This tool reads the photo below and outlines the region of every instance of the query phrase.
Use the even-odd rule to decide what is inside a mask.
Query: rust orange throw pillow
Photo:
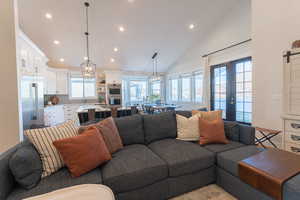
[[[217,144],[215,143],[222,144],[226,144],[229,142],[226,137],[225,135],[224,126],[224,121],[221,119],[213,120],[213,121],[202,119],[200,116],[199,121],[200,141],[199,140],[200,145],[213,144]]]
[[[110,160],[111,160],[111,156],[102,136],[96,128],[90,127],[81,134],[81,135],[60,140],[54,141],[53,144],[57,149],[61,155],[63,159],[69,170],[74,177],[78,177],[94,169],[100,165]]]
[[[103,137],[108,149],[110,152],[112,154],[123,148],[123,144],[117,128],[115,124],[114,119],[111,117],[110,117],[96,124],[91,125],[86,127],[80,127],[78,131],[79,133],[80,134],[81,134],[87,129],[90,127],[96,127]]]

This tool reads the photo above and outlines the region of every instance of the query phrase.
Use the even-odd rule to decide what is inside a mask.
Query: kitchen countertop
[[[87,104],[82,103],[80,104],[74,103],[76,104],[63,104],[51,105],[47,105],[43,108],[46,109],[48,109],[55,108],[63,106],[78,106],[78,109],[75,111],[78,113],[87,113],[89,109],[95,109],[96,112],[107,111],[111,111],[111,110],[107,105],[99,104],[95,103],[97,104],[85,103]],[[118,107],[118,110],[129,110],[132,108],[128,107]]]

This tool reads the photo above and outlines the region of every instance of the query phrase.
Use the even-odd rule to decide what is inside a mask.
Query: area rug
[[[170,199],[171,200],[238,200],[235,198],[231,195],[218,186],[216,185],[210,185],[205,187],[204,187],[186,194]]]

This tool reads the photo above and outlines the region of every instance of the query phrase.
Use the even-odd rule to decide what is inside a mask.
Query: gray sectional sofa
[[[230,193],[239,199],[246,200],[260,199],[261,200],[270,200],[271,198],[248,185],[242,182],[238,177],[237,162],[263,150],[254,146],[254,137],[255,131],[253,127],[239,124],[232,122],[225,122],[225,130],[227,138],[230,139],[230,143],[225,145],[217,144],[202,146],[196,143],[176,140],[177,133],[175,112],[170,112],[157,115],[147,115],[143,116],[139,115],[115,119],[118,128],[125,147],[121,150],[113,154],[113,159],[106,164],[78,178],[72,178],[68,170],[64,168],[52,175],[41,180],[38,185],[29,190],[24,189],[16,183],[9,166],[9,161],[16,151],[31,144],[27,141],[23,142],[6,152],[0,156],[0,200],[16,200],[45,193],[62,188],[80,184],[103,184],[109,186],[114,192],[117,200],[164,200],[185,193],[212,183],[216,183]],[[300,194],[300,176],[296,176],[284,185],[284,200],[299,200]],[[192,113],[187,111],[182,111],[177,113],[189,117]],[[34,153],[31,153],[32,158],[39,162]],[[31,150],[35,151],[32,145]]]

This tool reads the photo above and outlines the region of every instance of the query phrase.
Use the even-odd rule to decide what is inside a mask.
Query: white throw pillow
[[[181,140],[190,141],[199,141],[200,136],[199,129],[199,120],[200,114],[195,115],[189,118],[187,118],[183,116],[177,114],[176,116],[177,124],[177,135],[178,133],[177,139]]]
[[[75,122],[69,121],[65,123],[58,126],[38,129],[33,129],[24,131],[24,133],[35,147],[39,153],[42,163],[43,167],[42,178],[46,177],[57,171],[65,165],[63,160],[59,153],[56,149],[53,144],[54,141],[71,137],[78,135],[78,128]]]

